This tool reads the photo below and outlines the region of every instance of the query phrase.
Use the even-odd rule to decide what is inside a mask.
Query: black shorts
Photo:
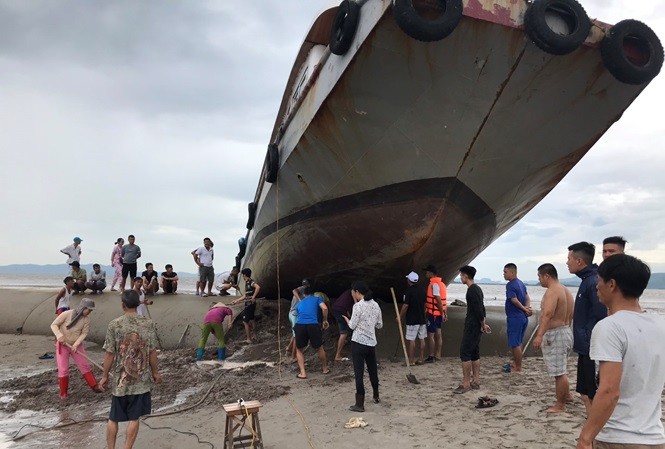
[[[578,354],[577,375],[577,379],[576,392],[587,396],[591,399],[593,399],[596,393],[597,387],[597,383],[595,367],[595,363],[588,355]]]
[[[116,422],[136,421],[142,416],[147,415],[151,413],[151,395],[150,391],[142,394],[122,396],[112,396],[112,401],[109,420],[118,423]]]
[[[255,318],[256,303],[252,303],[248,305],[247,305],[243,311],[242,314],[242,318],[244,322],[248,322],[254,320]]]
[[[172,293],[176,292],[177,288],[177,284],[172,281],[169,281],[165,280],[164,282],[163,289],[165,293]]]
[[[294,327],[296,342],[296,347],[299,349],[304,349],[307,345],[309,343],[313,349],[317,350],[322,344],[322,330],[320,324],[296,324]]]
[[[473,361],[479,360],[480,356],[479,346],[482,333],[479,326],[465,324],[460,349],[460,358],[462,362]]]
[[[123,278],[127,278],[129,274],[129,276],[132,281],[136,277],[137,273],[137,264],[136,262],[134,263],[123,263],[122,270],[122,276]]]

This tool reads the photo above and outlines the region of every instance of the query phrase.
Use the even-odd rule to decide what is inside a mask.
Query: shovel
[[[404,336],[402,328],[401,319],[394,290],[391,286],[391,291],[396,313],[398,323],[398,327],[405,358],[406,365],[409,369],[409,373],[406,375],[407,379],[410,383],[416,384],[420,383],[415,376],[411,373],[408,355],[406,348]]]

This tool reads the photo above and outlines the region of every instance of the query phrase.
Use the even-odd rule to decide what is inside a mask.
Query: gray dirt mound
[[[227,357],[234,362],[263,361],[267,364],[257,364],[224,372],[205,402],[230,403],[240,399],[266,401],[288,393],[290,387],[280,380],[277,365],[279,358],[278,341],[283,354],[291,336],[291,328],[287,317],[289,304],[282,299],[279,324],[281,339],[277,340],[278,316],[278,301],[264,301],[259,303],[257,309],[257,342],[248,346],[244,341],[244,329],[241,321],[237,321],[227,334]],[[16,378],[0,383],[0,390],[14,394],[13,401],[0,403],[0,410],[12,413],[20,409],[39,411],[61,410],[75,405],[99,409],[110,405],[110,392],[96,394],[89,388],[73,364],[70,369],[69,399],[59,401],[57,371],[54,370],[36,375]],[[195,348],[161,351],[158,358],[163,384],[155,386],[152,392],[153,410],[171,406],[180,392],[187,390],[191,393],[179,407],[184,407],[198,401],[223,370],[216,366],[198,366],[195,362]],[[326,383],[348,382],[353,374],[349,363],[342,367],[335,368]],[[324,346],[331,359],[337,338],[336,325],[324,334]],[[297,372],[296,366],[284,358],[281,367],[282,376],[290,378]],[[306,354],[308,369],[319,369],[318,359],[311,349]],[[208,346],[203,360],[216,359],[216,347]],[[102,374],[94,367],[93,371],[98,379]]]

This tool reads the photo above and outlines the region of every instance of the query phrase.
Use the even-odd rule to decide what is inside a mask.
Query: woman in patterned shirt
[[[380,329],[383,325],[380,306],[372,299],[372,293],[365,281],[355,281],[351,288],[353,297],[356,302],[353,307],[351,318],[344,316],[349,328],[353,330],[352,343],[352,357],[356,386],[355,404],[350,407],[350,411],[364,412],[364,405],[365,391],[363,379],[365,363],[373,390],[373,398],[375,403],[379,403],[379,383],[375,347],[377,343],[374,329]]]

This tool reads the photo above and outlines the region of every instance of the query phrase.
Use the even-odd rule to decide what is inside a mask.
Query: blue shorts
[[[427,332],[430,333],[435,333],[442,328],[442,316],[436,316],[428,314],[426,315],[427,323]]]
[[[528,323],[528,318],[524,315],[520,316],[507,316],[507,328],[508,343],[511,348],[521,347],[527,327]]]

